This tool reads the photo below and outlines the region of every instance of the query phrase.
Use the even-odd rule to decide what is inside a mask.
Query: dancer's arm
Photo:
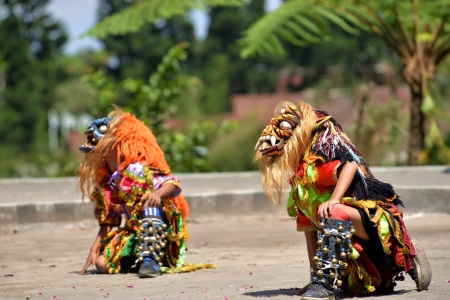
[[[340,199],[342,198],[348,189],[357,171],[357,165],[354,163],[346,162],[343,166],[340,172],[337,183],[329,200],[321,204],[318,209],[318,213],[319,219],[327,218],[331,216],[331,209],[333,205],[340,203]]]
[[[100,242],[108,234],[111,229],[111,226],[105,225],[101,225],[99,229],[98,233],[91,247],[88,257],[84,266],[80,272],[77,274],[81,275],[85,273],[87,269],[91,266],[95,266],[96,260],[99,254]]]

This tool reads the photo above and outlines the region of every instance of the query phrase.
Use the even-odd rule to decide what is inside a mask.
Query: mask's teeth
[[[263,142],[259,139],[256,144],[254,148],[254,150],[257,150],[260,145],[260,144]]]
[[[270,139],[271,145],[274,146],[275,146],[276,142],[276,137],[275,136],[271,136]]]
[[[277,149],[280,150],[282,149],[285,143],[282,139],[278,145],[277,144]]]

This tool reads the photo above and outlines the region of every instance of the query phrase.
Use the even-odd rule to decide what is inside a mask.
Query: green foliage
[[[239,54],[240,49],[236,43],[241,36],[242,31],[259,18],[264,15],[264,0],[252,0],[239,7],[215,7],[210,9],[208,14],[211,21],[208,28],[208,34],[205,40],[201,41],[192,55],[194,60],[187,67],[205,81],[204,92],[200,100],[201,108],[205,114],[215,114],[229,111],[231,107],[231,97],[235,94],[273,92],[277,81],[277,73],[281,65],[289,63],[273,57],[242,59]]]
[[[426,137],[425,142],[425,146],[424,150],[420,152],[419,159],[419,163],[423,164],[432,165],[446,165],[450,164],[450,147],[448,143],[446,144],[444,137],[439,126],[435,120],[431,124]]]
[[[441,67],[443,71],[439,76],[434,84],[431,85],[431,92],[425,99],[422,105],[422,110],[430,118],[430,123],[425,140],[425,145],[419,156],[419,163],[426,165],[446,165],[450,164],[450,107],[449,102],[445,100],[448,99],[448,79],[449,71],[445,67],[450,64],[450,59],[446,60]]]
[[[230,67],[231,63],[229,58],[226,54],[218,53],[217,54],[211,55],[207,65],[203,68],[202,73],[205,83],[205,88],[203,89],[202,106],[201,108],[203,112],[217,114],[229,110],[229,98],[231,93],[230,88],[230,81],[229,79],[231,74]]]
[[[429,92],[429,83],[434,77],[437,67],[450,53],[449,27],[450,17],[450,2],[441,0],[422,1],[416,0],[385,0],[381,1],[347,0],[338,1],[330,0],[288,0],[277,10],[263,17],[245,32],[240,44],[243,48],[241,52],[242,57],[248,57],[257,54],[273,54],[282,56],[286,54],[283,41],[299,46],[303,46],[313,43],[320,43],[329,39],[330,28],[336,26],[349,33],[357,33],[365,31],[374,33],[401,61],[402,75],[412,91],[410,137],[408,153],[409,164],[417,164],[420,151],[425,146],[426,118],[430,119],[429,111],[434,107]]]
[[[369,100],[363,104],[363,114],[360,121],[356,123],[350,128],[351,136],[355,136],[354,142],[360,151],[363,153],[365,161],[371,165],[402,165],[406,163],[406,159],[403,147],[406,141],[407,130],[406,129],[407,119],[402,111],[402,102],[397,99],[390,99],[387,103],[377,104]]]
[[[242,57],[246,58],[255,54],[274,54],[282,56],[286,54],[282,41],[285,40],[297,46],[303,47],[313,43],[317,43],[331,40],[327,34],[330,28],[330,23],[341,27],[348,32],[354,33],[357,31],[349,26],[345,20],[338,14],[333,13],[325,7],[321,7],[311,1],[288,1],[274,11],[264,16],[244,32],[244,36],[239,42],[243,49],[241,53]]]
[[[34,169],[40,170],[41,163],[50,157],[47,145],[47,110],[53,105],[54,99],[55,86],[60,82],[56,69],[51,60],[61,53],[62,47],[67,39],[67,35],[61,23],[53,19],[45,10],[48,0],[17,0],[2,2],[0,6],[0,61],[5,62],[0,64],[0,134],[3,143],[0,158],[2,176],[39,175],[39,172],[30,171]]]
[[[140,1],[134,1],[132,5],[119,13],[111,15],[89,30],[86,35],[94,37],[104,38],[110,35],[123,35],[129,33],[137,32],[146,24],[153,24],[162,19],[167,20],[176,17],[182,17],[187,15],[190,10],[195,9],[202,9],[206,6],[238,6],[242,5],[242,0],[206,0],[202,1],[196,0],[144,0]]]
[[[97,100],[95,105],[92,109],[91,113],[96,116],[105,115],[110,111],[113,103],[118,106],[122,106],[127,103],[122,99],[126,97],[121,97],[124,93],[123,89],[120,88],[112,77],[107,75],[103,70],[97,70],[92,73],[84,75],[81,79],[83,83],[85,83],[89,85],[97,91]]]
[[[209,163],[214,166],[215,170],[220,172],[229,171],[243,171],[256,170],[257,166],[253,161],[255,144],[261,133],[261,129],[265,127],[251,116],[243,120],[237,121],[235,125],[238,130],[233,130],[220,136],[211,148],[211,154],[208,159]]]
[[[273,54],[282,55],[286,54],[282,41],[287,41],[298,46],[303,47],[313,43],[319,43],[332,40],[329,34],[331,28],[336,26],[351,34],[358,34],[361,30],[374,32],[388,44],[392,47],[401,47],[400,42],[392,34],[395,30],[401,37],[405,34],[413,35],[413,32],[417,32],[422,40],[432,37],[439,39],[438,44],[442,45],[448,43],[445,38],[450,31],[447,25],[438,30],[431,33],[430,28],[448,21],[450,16],[450,2],[443,0],[419,1],[401,0],[403,1],[394,0],[374,1],[370,2],[358,0],[345,0],[341,1],[327,0],[291,0],[286,2],[276,10],[266,15],[248,29],[240,41],[242,48],[241,56],[247,57],[257,54]],[[415,10],[420,14],[421,22],[420,27],[414,24],[415,21],[411,12]]]
[[[186,60],[187,54],[188,43],[180,43],[171,48],[158,66],[156,70],[150,77],[147,84],[139,80],[128,79],[124,81],[123,85],[126,91],[132,95],[132,99],[126,106],[142,120],[150,125],[154,130],[159,131],[159,127],[162,126],[164,120],[171,116],[175,113],[176,109],[172,99],[179,96],[181,92],[185,91],[198,82],[195,78],[191,78],[179,75],[181,69],[180,62]]]
[[[214,168],[205,160],[209,154],[207,147],[214,137],[233,129],[233,123],[225,121],[216,125],[207,121],[193,123],[190,128],[182,132],[173,131],[166,125],[166,121],[176,113],[175,100],[198,86],[199,82],[197,78],[184,76],[180,74],[181,69],[180,62],[187,58],[188,43],[180,43],[171,48],[146,83],[142,79],[128,78],[118,84],[110,77],[101,71],[85,76],[84,80],[92,84],[98,91],[98,103],[97,112],[106,114],[113,104],[118,105],[118,95],[124,95],[128,101],[123,101],[120,106],[125,110],[134,114],[151,128],[157,138],[158,142],[165,153],[168,162],[174,172],[187,172],[210,171]]]
[[[212,122],[204,121],[194,123],[185,134],[171,131],[159,136],[158,141],[165,153],[166,159],[174,172],[198,172],[217,171],[216,166],[210,162],[210,152],[208,146],[216,139],[225,134],[236,130],[236,123],[228,121],[223,121],[218,124],[213,124]]]

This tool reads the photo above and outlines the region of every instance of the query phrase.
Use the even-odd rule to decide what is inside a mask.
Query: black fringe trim
[[[365,168],[368,174],[364,177],[359,173],[357,172],[353,180],[352,184],[354,188],[357,199],[362,199],[387,202],[391,201],[396,206],[400,205],[404,207],[403,201],[396,194],[391,184],[382,182],[376,179],[365,162],[362,158],[362,154],[348,139],[343,136],[338,142],[338,144],[330,145],[331,140],[321,144],[323,137],[323,132],[331,126],[327,122],[331,122],[339,135],[343,131],[341,126],[332,116],[329,120],[316,129],[314,133],[319,134],[318,140],[311,148],[312,152],[323,157],[325,161],[340,160],[342,163],[347,162],[354,162]],[[315,112],[319,118],[329,116],[328,112],[316,110]],[[354,152],[354,156],[350,153],[349,149]],[[394,201],[387,199],[392,199],[395,197]]]
[[[353,181],[355,192],[357,199],[378,200],[385,202],[389,202],[388,198],[389,199],[393,199],[395,197],[394,201],[391,200],[393,204],[397,206],[400,205],[404,207],[403,201],[399,197],[395,192],[392,185],[388,183],[382,182],[374,178],[363,178],[358,172]]]

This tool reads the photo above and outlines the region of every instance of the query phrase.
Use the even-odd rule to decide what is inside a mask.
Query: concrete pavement
[[[138,279],[135,274],[99,275],[91,267],[86,275],[76,275],[84,264],[97,231],[97,226],[94,221],[48,225],[41,224],[28,230],[1,235],[0,254],[0,300],[50,299],[67,300],[89,299],[140,300],[249,300],[259,298],[274,300],[299,299],[298,292],[309,280],[309,267],[303,234],[296,232],[294,219],[284,217],[284,210],[271,213],[257,214],[250,216],[232,216],[220,215],[195,218],[188,222],[190,237],[188,244],[187,263],[211,263],[216,265],[216,269],[202,269],[191,273],[177,274],[166,274],[154,279]],[[413,281],[407,275],[405,281],[399,282],[394,294],[373,296],[367,299],[395,300],[400,299],[418,300],[427,299],[447,299],[450,294],[450,251],[450,219],[448,214],[417,214],[404,219],[413,238],[419,240],[426,253],[431,265],[433,276],[429,290],[417,292]],[[341,292],[336,299],[362,299]]]
[[[93,216],[91,204],[82,202],[81,196],[76,187],[77,182],[75,177],[63,178],[5,179],[0,180],[0,232],[7,232],[41,223],[72,222],[91,220]],[[238,172],[228,173],[175,174],[180,180],[184,194],[190,206],[192,218],[208,214],[248,215],[257,213],[272,212],[280,208],[272,205],[264,195],[258,172]],[[405,203],[405,213],[450,213],[450,167],[444,166],[426,166],[424,167],[405,167],[373,168],[373,172],[378,179],[392,184]],[[283,202],[281,208],[285,207]]]
[[[275,207],[264,197],[258,173],[254,172],[238,173],[190,174],[176,174],[181,181],[184,193],[190,205],[191,213],[188,223],[190,238],[188,244],[187,263],[216,263],[217,269],[199,270],[192,273],[164,275],[155,279],[140,279],[132,274],[110,275],[99,275],[92,269],[84,276],[76,275],[84,263],[98,228],[90,204],[84,204],[76,190],[76,178],[42,179],[0,179],[0,300],[29,299],[152,299],[212,299],[225,300],[261,297],[273,299],[298,299],[298,289],[308,283],[309,277],[305,243],[302,234],[296,232],[294,220],[286,216],[284,203]],[[405,168],[372,168],[379,180],[390,182],[405,201],[405,222],[413,238],[420,241],[429,259],[433,273],[433,279],[428,291],[417,292],[411,278],[399,283],[394,294],[373,296],[369,299],[447,299],[450,294],[450,241],[448,237],[450,233],[450,174],[447,167],[409,167]],[[353,299],[350,295],[339,293],[336,299]]]

